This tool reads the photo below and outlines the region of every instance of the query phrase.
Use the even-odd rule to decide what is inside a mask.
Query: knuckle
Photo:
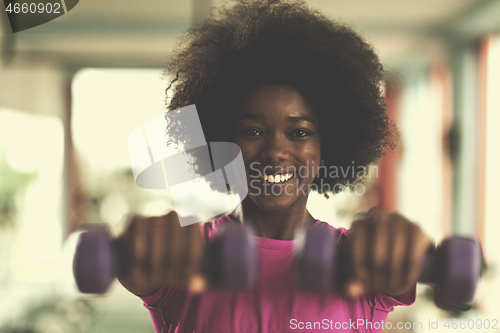
[[[401,214],[397,212],[391,212],[389,215],[392,219],[397,220],[406,220],[406,218]]]
[[[351,226],[351,230],[357,230],[361,229],[366,228],[367,224],[369,223],[369,219],[359,219],[352,222]]]
[[[180,227],[180,222],[179,217],[176,211],[173,210],[166,214],[167,215],[162,216],[163,220],[170,226],[176,226]]]
[[[412,225],[409,225],[407,230],[408,234],[408,238],[411,239],[412,243],[416,246],[417,246],[421,245],[424,240],[425,242],[425,236],[423,232],[419,226],[413,223],[410,224]]]
[[[390,224],[391,228],[396,228],[400,229],[405,227],[404,226],[408,224],[409,222],[406,218],[401,215],[397,213],[393,213],[389,215],[388,220],[388,224]]]
[[[133,233],[142,225],[143,221],[143,217],[138,215],[135,215],[130,221],[128,228],[129,231]]]

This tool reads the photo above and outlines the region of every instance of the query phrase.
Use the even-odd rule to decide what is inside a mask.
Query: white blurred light
[[[124,194],[119,192],[112,192],[107,194],[101,203],[100,208],[100,216],[103,222],[113,224],[118,224],[125,214],[129,213],[129,206],[126,198]]]
[[[54,260],[59,254],[62,236],[61,205],[63,150],[64,137],[61,120],[56,117],[43,115],[35,115],[13,110],[0,109],[0,140],[2,147],[7,152],[7,162],[11,168],[19,172],[35,173],[36,177],[29,183],[23,195],[16,193],[16,205],[19,209],[16,221],[17,235],[12,244],[10,266],[14,277],[18,280],[28,282],[44,283],[53,281],[55,277]]]
[[[427,75],[418,75],[411,81],[403,92],[399,125],[401,130],[404,147],[404,153],[402,158],[398,184],[398,210],[412,221],[419,223],[427,234],[437,238],[443,233],[441,220],[442,216],[442,173],[441,154],[442,140],[441,136],[442,118],[441,100],[442,88],[431,81]]]
[[[26,173],[33,172],[50,173],[62,170],[63,128],[60,119],[51,116],[41,115],[35,115],[5,108],[0,108],[0,147],[5,147],[7,154],[7,161],[10,166],[17,171]]]
[[[161,70],[130,70],[108,69],[104,70],[90,69],[84,69],[77,73],[73,82],[73,106],[72,129],[75,148],[88,160],[91,168],[95,170],[112,171],[118,168],[125,168],[130,166],[128,147],[128,137],[131,131],[139,125],[166,110],[164,104],[166,83],[161,78]]]
[[[487,90],[486,95],[487,100],[486,113],[486,155],[485,214],[485,251],[490,262],[497,265],[500,265],[500,253],[498,245],[498,236],[500,233],[500,225],[498,222],[498,204],[500,196],[497,192],[500,188],[500,175],[498,172],[498,167],[500,163],[500,150],[497,148],[500,141],[500,97],[499,93],[500,89],[500,34],[490,39],[488,54]]]
[[[167,200],[163,199],[155,199],[147,202],[142,208],[140,212],[141,215],[148,216],[157,216],[166,214],[168,211],[172,210],[172,206]]]

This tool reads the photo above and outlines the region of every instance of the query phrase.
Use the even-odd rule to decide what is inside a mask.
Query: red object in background
[[[378,193],[379,201],[378,206],[383,209],[390,212],[395,211],[397,206],[396,194],[397,179],[399,160],[402,147],[400,142],[394,151],[388,151],[385,156],[381,158],[378,167],[379,172],[378,187]],[[385,94],[387,114],[391,122],[395,122],[398,115],[399,95],[398,82],[394,79],[388,79],[385,83]]]
[[[440,87],[441,91],[441,109],[442,115],[441,120],[442,124],[441,129],[441,149],[442,153],[441,157],[442,171],[442,188],[441,217],[442,227],[445,235],[449,235],[453,234],[452,218],[453,202],[453,167],[451,153],[451,145],[453,122],[453,79],[451,70],[449,66],[446,62],[436,62],[431,68],[430,80],[432,85]]]

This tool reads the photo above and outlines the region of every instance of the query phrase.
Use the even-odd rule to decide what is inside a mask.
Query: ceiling
[[[67,68],[92,67],[162,67],[179,34],[193,23],[205,16],[211,6],[219,6],[222,0],[192,0],[188,1],[160,0],[81,0],[77,6],[66,14],[52,21],[34,28],[16,33],[4,32],[3,39],[12,40],[13,61],[32,62],[48,61]],[[446,44],[469,41],[490,31],[500,31],[500,0],[329,0],[308,0],[308,4],[330,17],[352,26],[374,44],[384,64],[389,67],[398,69],[408,65],[425,63],[429,58],[446,54]],[[6,21],[6,14],[0,14],[0,19]]]

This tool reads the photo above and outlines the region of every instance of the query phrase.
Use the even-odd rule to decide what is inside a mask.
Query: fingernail
[[[354,217],[354,220],[361,219],[366,219],[370,217],[370,213],[368,212],[359,212],[361,213],[357,213]]]
[[[358,281],[350,283],[347,287],[347,293],[349,297],[354,298],[358,297],[363,294],[364,290],[364,289],[363,285],[359,282],[356,282]]]
[[[194,294],[198,294],[204,292],[206,289],[206,281],[204,277],[199,274],[194,274],[191,278],[188,284],[188,290]]]
[[[367,212],[370,214],[372,214],[382,211],[382,208],[380,207],[373,207]]]

